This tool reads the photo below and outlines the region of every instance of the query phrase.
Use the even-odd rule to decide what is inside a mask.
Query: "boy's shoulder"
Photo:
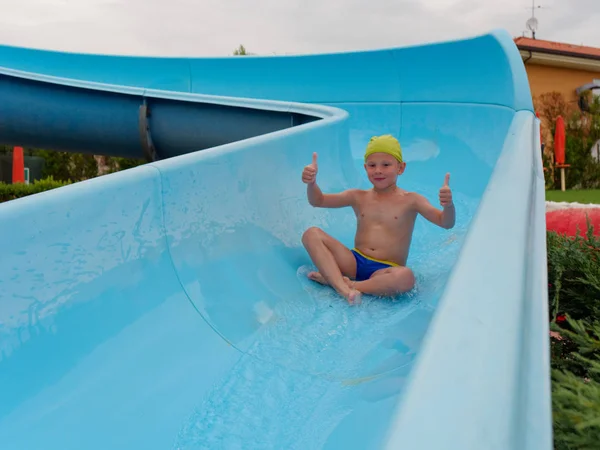
[[[417,192],[407,191],[405,191],[404,196],[405,200],[415,205],[417,205],[425,201],[427,201],[426,197],[424,195]]]
[[[357,188],[350,188],[342,191],[341,193],[348,195],[357,196],[363,195],[369,192],[370,190],[361,189]]]

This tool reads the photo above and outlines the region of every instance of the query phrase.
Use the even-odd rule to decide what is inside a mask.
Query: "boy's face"
[[[364,165],[370,182],[378,189],[384,189],[396,183],[398,175],[400,175],[405,171],[406,163],[400,163],[392,156],[386,153],[372,153],[367,159]]]

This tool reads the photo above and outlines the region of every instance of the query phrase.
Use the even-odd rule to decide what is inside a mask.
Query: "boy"
[[[317,227],[311,227],[302,235],[302,241],[313,262],[318,267],[318,272],[311,272],[307,275],[311,280],[331,286],[351,304],[359,303],[362,293],[383,296],[387,296],[409,291],[414,287],[415,279],[411,270],[405,266],[417,213],[442,228],[449,229],[455,225],[455,210],[449,185],[449,174],[446,174],[444,183],[439,192],[441,211],[430,204],[426,198],[416,193],[408,192],[396,186],[397,177],[403,173],[406,167],[399,142],[389,134],[372,138],[366,148],[364,166],[373,188],[368,190],[351,189],[337,194],[323,194],[316,183],[317,165],[317,154],[313,153],[312,163],[303,169],[302,181],[307,184],[308,202],[315,207],[331,208],[352,207],[357,217],[357,229],[354,249],[349,249]]]

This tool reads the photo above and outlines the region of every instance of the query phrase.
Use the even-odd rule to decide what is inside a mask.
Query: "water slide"
[[[148,159],[143,166],[0,204],[0,445],[3,450],[103,449],[552,449],[543,179],[539,135],[524,65],[509,35],[500,30],[467,39],[380,50],[284,57],[160,58],[66,53],[0,46],[0,143]],[[300,171],[318,151],[319,185],[328,193],[368,185],[361,158],[371,135],[390,133],[400,138],[408,166],[398,184],[425,195],[434,205],[447,171],[457,210],[457,226],[447,231],[418,218],[408,263],[417,275],[414,291],[389,299],[367,298],[352,307],[332,291],[305,278],[312,265],[300,241],[305,229],[318,226],[351,247],[356,221],[350,209],[325,210],[309,206]]]

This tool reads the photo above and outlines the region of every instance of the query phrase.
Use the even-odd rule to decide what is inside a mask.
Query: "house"
[[[581,95],[589,91],[600,96],[600,48],[561,43],[524,37],[520,37],[513,40],[521,54],[527,73],[533,98],[538,97],[542,94],[554,91],[561,93],[570,105],[577,106],[581,100]]]
[[[547,93],[556,92],[560,93],[564,99],[568,108],[586,110],[589,94],[600,96],[600,48],[541,40],[527,37],[517,37],[514,41],[522,57],[526,70],[535,107],[540,96]],[[552,152],[552,147],[547,145],[554,141],[551,132],[553,125],[542,120],[542,147]],[[591,147],[590,151],[596,161],[600,162],[600,140]]]

